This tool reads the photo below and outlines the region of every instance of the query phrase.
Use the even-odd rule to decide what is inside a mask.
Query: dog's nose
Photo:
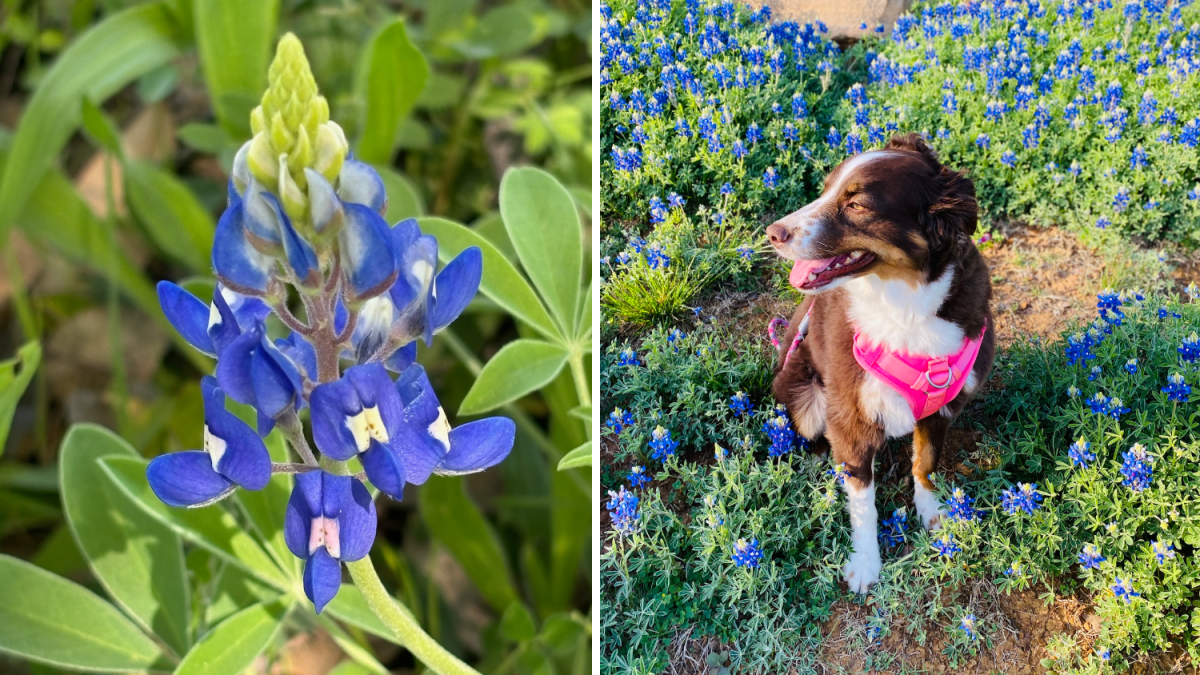
[[[791,239],[791,234],[785,226],[777,222],[768,226],[766,232],[769,240],[772,245],[779,245],[787,242]]]

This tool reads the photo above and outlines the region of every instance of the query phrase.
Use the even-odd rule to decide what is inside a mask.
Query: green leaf
[[[73,426],[62,443],[59,456],[60,484],[64,514],[79,547],[95,576],[116,604],[124,609],[143,628],[157,635],[180,655],[189,647],[188,617],[190,604],[182,547],[177,536],[134,505],[105,478],[97,459],[104,457],[138,457],[137,452],[122,439],[103,427],[87,424]]]
[[[0,554],[0,647],[0,652],[66,669],[88,671],[126,671],[147,669],[159,663],[161,653],[156,645],[114,607],[84,587],[11,556]]]
[[[519,52],[530,46],[536,38],[535,26],[530,10],[520,5],[505,5],[490,9],[479,20],[470,42],[474,45],[486,47],[492,56],[508,56]]]
[[[253,538],[221,505],[194,509],[183,509],[170,507],[164,504],[154,495],[147,482],[145,474],[147,462],[141,458],[107,457],[99,461],[109,479],[141,508],[180,536],[237,566],[259,579],[282,590],[290,590],[292,583]]]
[[[216,155],[230,148],[235,144],[235,140],[221,127],[214,124],[190,123],[181,127],[177,133],[178,138],[186,145],[196,150]]]
[[[119,158],[123,156],[123,150],[120,137],[120,133],[114,122],[88,98],[84,98],[82,102],[81,113],[82,122],[84,129],[93,141],[113,156]]]
[[[249,112],[266,88],[268,66],[275,37],[280,0],[260,0],[252,3],[241,0],[194,0],[192,7],[196,42],[209,96],[217,118],[225,129],[239,138],[249,138]]]
[[[400,122],[408,115],[424,87],[429,74],[429,67],[424,56],[409,40],[404,20],[396,18],[381,28],[371,39],[364,51],[357,78],[356,90],[365,101],[365,111],[358,148],[359,159],[374,164],[390,164]]]
[[[226,619],[205,635],[187,655],[175,670],[173,675],[224,675],[243,672],[274,639],[291,607],[291,602],[276,601],[268,604],[257,604],[241,611]]]
[[[347,624],[399,645],[402,644],[388,627],[384,625],[375,613],[370,609],[358,588],[352,584],[342,584],[338,593],[335,597],[325,608],[323,614],[327,614]],[[402,609],[407,610],[402,603],[397,603]]]
[[[589,441],[573,449],[561,458],[558,465],[558,470],[561,471],[576,468],[592,466],[592,443]]]
[[[376,671],[362,664],[352,661],[343,661],[327,674],[330,675],[371,675]]]
[[[499,200],[501,213],[510,237],[524,269],[567,335],[575,335],[580,286],[582,282],[582,229],[578,213],[570,195],[552,175],[538,168],[525,167],[507,170],[501,181]]]
[[[537,628],[530,610],[521,600],[515,600],[510,604],[501,617],[500,626],[501,634],[511,642],[522,642],[532,639],[536,634]]]
[[[573,616],[566,613],[555,613],[545,618],[538,640],[557,656],[563,656],[574,650],[581,640],[587,634],[589,625],[584,618],[578,615]]]
[[[20,167],[19,171],[5,171],[0,182],[0,241],[5,240],[7,229],[21,213],[45,172],[52,166],[59,152],[81,121],[81,102],[85,97],[95,101],[103,101],[139,77],[167,63],[179,54],[177,27],[165,5],[155,3],[137,6],[114,14],[98,23],[78,38],[57,58],[25,108],[13,139],[9,159],[11,165]]]
[[[498,611],[509,606],[518,596],[514,588],[504,551],[496,534],[477,506],[470,500],[465,491],[465,480],[461,477],[435,476],[425,483],[419,493],[420,510],[434,538],[447,548],[462,566],[488,603]]]
[[[418,190],[407,177],[386,166],[378,165],[374,167],[383,181],[388,199],[387,216],[389,222],[396,222],[408,218],[416,218],[425,214],[425,206]]]
[[[3,453],[11,426],[13,416],[20,399],[27,388],[40,363],[42,353],[40,343],[31,341],[19,348],[16,355],[11,359],[0,362],[0,456]]]
[[[569,411],[570,415],[586,422],[591,422],[592,418],[592,410],[590,406],[577,406]]]
[[[508,343],[486,363],[460,406],[459,415],[475,415],[489,411],[539,389],[554,379],[562,369],[569,355],[565,348],[544,341],[529,339],[518,339]]]
[[[273,475],[265,488],[257,491],[239,490],[235,495],[236,500],[242,505],[248,518],[272,555],[278,565],[298,579],[298,559],[289,551],[284,538],[284,521],[288,501],[292,491],[293,479],[290,474],[279,473]],[[265,440],[272,461],[281,463],[290,461],[284,439],[279,431],[275,430]]]
[[[435,235],[439,244],[439,256],[444,263],[468,247],[475,246],[481,248],[483,260],[483,274],[479,290],[519,320],[529,325],[554,342],[562,343],[564,334],[558,329],[528,282],[491,242],[462,224],[439,218],[419,218],[420,229],[425,233]]]
[[[127,198],[132,211],[149,237],[161,250],[193,272],[207,270],[210,266],[210,252],[213,246],[215,223],[211,215],[186,185],[172,174],[144,161],[132,160],[125,164],[125,183]]]

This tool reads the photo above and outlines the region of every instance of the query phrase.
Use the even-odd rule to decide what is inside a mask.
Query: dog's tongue
[[[802,284],[807,280],[810,274],[821,272],[830,265],[834,258],[816,260],[797,260],[789,276],[789,281],[792,286],[801,289]]]

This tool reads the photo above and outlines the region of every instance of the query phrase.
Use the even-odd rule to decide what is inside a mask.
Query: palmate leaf
[[[82,586],[16,558],[0,553],[0,652],[61,668],[89,672],[139,671],[164,666],[161,652],[156,644],[115,608]]]
[[[87,424],[72,427],[63,442],[59,457],[60,487],[64,513],[71,531],[92,572],[114,601],[145,629],[157,635],[178,654],[186,652],[190,644],[188,621],[190,602],[182,548],[178,537],[132,503],[107,481],[97,461],[103,457],[138,457],[137,452],[121,438],[101,427]]]
[[[9,159],[20,171],[5,171],[0,183],[0,241],[5,240],[7,229],[17,219],[45,173],[52,165],[60,150],[81,122],[81,105],[84,97],[99,103],[141,76],[167,63],[179,53],[179,29],[169,11],[162,4],[153,3],[138,6],[113,14],[90,29],[64,50],[39,85],[23,114],[14,136]]]

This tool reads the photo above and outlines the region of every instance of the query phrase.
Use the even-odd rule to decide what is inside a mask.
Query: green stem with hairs
[[[346,564],[351,576],[370,608],[406,649],[430,669],[442,675],[479,675],[478,672],[449,652],[439,643],[426,633],[407,609],[394,599],[383,585],[369,556]]]

